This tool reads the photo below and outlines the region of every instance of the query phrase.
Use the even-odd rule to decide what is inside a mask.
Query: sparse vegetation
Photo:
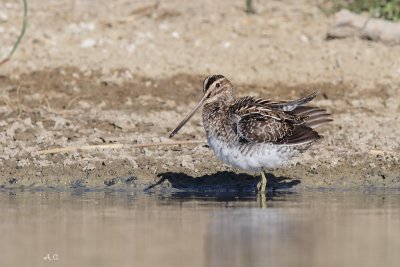
[[[254,14],[255,12],[253,4],[253,1],[251,0],[246,0],[246,12],[249,14]]]
[[[349,1],[343,0],[337,0],[335,1],[328,1],[324,2],[321,6],[324,11],[328,13],[332,13],[336,12],[341,9],[345,8],[356,13],[368,12],[372,17],[378,18],[382,18],[393,21],[400,21],[400,0],[353,0]]]
[[[27,0],[23,0],[24,11],[23,22],[20,34],[12,49],[6,58],[0,61],[0,66],[8,61],[9,61],[19,45],[26,31],[27,26],[28,22],[28,16],[27,18],[28,10],[28,5]]]

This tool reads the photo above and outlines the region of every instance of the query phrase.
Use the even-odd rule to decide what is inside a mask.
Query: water
[[[400,265],[400,192],[322,192],[284,193],[271,195],[264,201],[251,196],[212,196],[181,194],[157,195],[109,192],[68,192],[60,193],[0,192],[0,266],[196,266],[396,266]]]

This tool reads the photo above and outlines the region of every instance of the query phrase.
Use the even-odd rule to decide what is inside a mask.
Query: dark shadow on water
[[[147,191],[157,188],[161,190],[172,189],[179,190],[179,194],[193,194],[195,193],[204,195],[204,193],[210,193],[227,194],[234,193],[235,196],[246,195],[250,193],[254,193],[257,184],[259,180],[259,176],[255,176],[243,173],[236,173],[227,171],[223,171],[210,175],[205,175],[198,177],[193,177],[184,173],[167,172],[157,175],[160,179],[155,183],[149,186],[146,190]],[[289,189],[301,182],[299,179],[290,179],[286,177],[278,177],[271,174],[267,174],[268,184],[268,190],[271,191],[282,189]]]

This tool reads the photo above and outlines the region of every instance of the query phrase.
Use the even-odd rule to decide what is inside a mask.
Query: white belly
[[[268,144],[255,144],[242,152],[236,144],[230,144],[217,139],[212,136],[208,136],[207,138],[209,146],[210,146],[218,158],[225,163],[234,167],[247,171],[260,172],[262,168],[271,169],[281,166],[291,158],[294,156],[293,149],[287,146]]]

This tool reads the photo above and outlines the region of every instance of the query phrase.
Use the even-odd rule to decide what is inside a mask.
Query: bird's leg
[[[261,194],[265,194],[266,191],[267,181],[264,171],[265,170],[261,170],[261,178],[257,185],[257,192]]]
[[[261,193],[257,195],[257,200],[259,204],[259,207],[262,208],[266,208],[267,206],[266,198],[266,194],[261,194]]]

